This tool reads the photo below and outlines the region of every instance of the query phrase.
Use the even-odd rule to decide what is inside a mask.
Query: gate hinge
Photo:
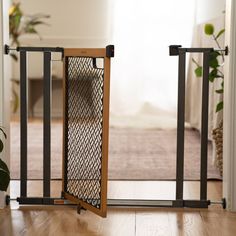
[[[106,57],[114,57],[114,45],[109,45],[107,46],[106,47]]]
[[[169,54],[170,56],[174,56],[179,55],[179,48],[183,47],[180,45],[170,45],[169,48]]]
[[[4,46],[4,54],[8,55],[10,52],[11,51],[17,51],[17,48],[10,48],[10,46],[6,44]]]
[[[229,49],[227,45],[225,48],[225,55],[228,55],[229,53]]]
[[[214,51],[220,52],[224,52],[225,55],[228,55],[229,51],[229,50],[228,46],[225,46],[225,49],[217,49]]]

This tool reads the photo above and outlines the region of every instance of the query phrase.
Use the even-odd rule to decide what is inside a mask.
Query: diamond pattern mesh
[[[94,67],[92,58],[84,57],[67,57],[66,72],[67,73],[66,80],[66,121],[65,123],[67,132],[66,133],[66,155],[67,169],[66,192],[82,200],[95,207],[100,209],[101,191],[101,179],[102,157],[102,123],[103,97],[104,69]]]

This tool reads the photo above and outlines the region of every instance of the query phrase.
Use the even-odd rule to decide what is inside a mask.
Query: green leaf
[[[214,26],[211,24],[205,24],[204,31],[206,35],[213,35],[214,31]]]
[[[217,59],[213,59],[209,61],[209,65],[211,68],[215,68],[219,67],[219,64]]]
[[[6,140],[7,136],[4,130],[0,127],[0,130],[3,134]]]
[[[219,54],[221,53],[215,51],[211,52],[209,60],[209,65],[210,67],[215,69],[220,66],[218,61],[217,57],[221,55]]]
[[[222,89],[218,89],[220,90],[215,90],[216,93],[223,94],[224,90]]]
[[[0,153],[3,151],[4,145],[1,139],[0,140]]]
[[[18,58],[16,54],[10,53],[10,56],[16,61],[18,61]]]
[[[0,169],[4,171],[9,174],[10,174],[10,172],[5,162],[1,160],[3,159],[0,159],[0,160]]]
[[[11,22],[12,26],[12,27],[14,30],[16,32],[20,26],[22,15],[18,14],[16,15],[15,15]]]
[[[0,190],[3,191],[7,191],[7,189],[9,185],[10,179],[10,175],[6,172],[4,170],[0,169]]]
[[[210,53],[210,59],[216,58],[221,55],[220,52],[216,51],[214,51]]]
[[[0,153],[3,151],[4,145],[3,141],[0,139]],[[6,140],[7,136],[4,130],[0,127],[0,131],[1,131],[5,138]]]
[[[12,107],[13,113],[16,113],[19,106],[19,97],[17,93],[14,89],[12,89],[13,97],[13,102],[14,100],[13,105],[13,109]]]
[[[2,191],[6,191],[8,187],[10,180],[10,172],[5,162],[0,159],[0,190]]]
[[[202,74],[203,68],[200,66],[196,68],[194,72],[195,72],[196,77],[202,77]]]
[[[214,80],[217,76],[217,69],[213,69],[209,74],[209,81],[213,82]]]
[[[225,31],[225,29],[223,29],[219,31],[215,38],[216,39],[218,39]]]
[[[29,23],[31,24],[30,25],[34,26],[38,25],[43,24],[47,25],[48,24],[42,21],[33,21]]]
[[[223,108],[223,101],[222,101],[218,103],[216,107],[216,112],[218,112],[222,110]]]
[[[11,79],[12,83],[17,84],[15,85],[19,86],[20,82],[19,80]]]
[[[209,61],[209,65],[211,68],[215,68],[219,67],[219,65],[217,57],[221,55],[219,54],[221,53],[214,51],[211,53],[210,54]]]
[[[28,33],[37,34],[38,33],[33,26],[29,25],[25,28],[25,32]]]
[[[193,58],[192,57],[192,62],[198,67],[200,67],[200,64]]]

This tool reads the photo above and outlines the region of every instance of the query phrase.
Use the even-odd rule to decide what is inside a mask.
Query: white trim
[[[10,57],[6,55],[4,55],[4,44],[9,44],[9,20],[8,11],[10,4],[10,0],[0,0],[0,58],[0,112],[0,125],[4,126],[6,134],[7,134],[7,139],[5,143],[4,151],[2,154],[1,158],[7,163],[8,167],[10,167]]]
[[[236,66],[236,27],[235,29],[236,21],[236,0],[226,0],[226,45],[229,46],[229,54],[230,55],[226,56],[225,65],[224,103],[224,144],[223,151],[224,155],[223,159],[224,163],[223,186],[223,196],[226,197],[227,205],[227,209],[231,211],[236,211],[236,144],[236,119],[235,121],[236,113]]]
[[[0,51],[0,125],[2,125],[3,121],[3,90],[4,92],[3,85],[3,13],[2,0],[0,0],[0,46],[1,44]]]

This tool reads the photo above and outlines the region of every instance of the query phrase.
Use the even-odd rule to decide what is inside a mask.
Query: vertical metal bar
[[[44,52],[44,71],[43,92],[43,96],[44,94],[43,103],[43,196],[46,197],[50,197],[50,190],[51,168],[51,52]]]
[[[209,61],[210,51],[206,52],[204,52],[203,57],[203,75],[202,96],[202,108],[201,129],[201,167],[200,174],[201,172],[200,179],[200,199],[202,200],[206,200],[207,198],[207,168],[208,148],[208,111],[209,91]]]
[[[185,70],[186,56],[186,52],[183,50],[179,49],[179,64],[178,85],[178,107],[177,128],[177,143],[176,174],[176,200],[182,200],[183,198],[183,191],[184,169],[184,132],[185,110]]]
[[[20,167],[21,167],[20,174],[20,187],[21,197],[26,197],[27,195],[27,114],[27,89],[27,58],[26,51],[21,51],[20,54],[20,162],[21,160]]]
[[[68,104],[69,99],[68,94],[69,88],[68,73],[69,61],[68,57],[65,57],[64,60],[64,70],[63,93],[63,124],[64,122],[63,131],[63,161],[62,165],[63,179],[63,191],[66,192],[67,192],[67,186],[68,180],[67,176],[68,160],[68,107],[69,109]]]

